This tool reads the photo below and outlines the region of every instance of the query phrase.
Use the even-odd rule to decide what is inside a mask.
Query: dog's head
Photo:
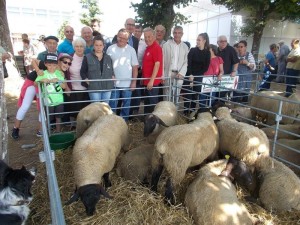
[[[2,169],[0,169],[1,173],[1,188],[10,188],[17,196],[21,197],[25,200],[29,200],[32,196],[31,191],[32,184],[33,184],[35,180],[36,170],[35,168],[28,170],[23,166],[21,169],[13,169],[9,167],[1,161],[0,166],[2,166]]]

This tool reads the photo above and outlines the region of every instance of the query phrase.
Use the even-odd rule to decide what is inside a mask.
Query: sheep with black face
[[[111,186],[109,179],[109,173],[114,167],[116,159],[119,154],[121,149],[127,146],[129,142],[127,123],[120,117],[113,114],[111,115],[106,115],[98,118],[83,134],[76,142],[73,149],[73,155],[72,153],[74,168],[74,173],[76,188],[75,192],[71,199],[66,203],[69,204],[77,200],[80,198],[85,206],[87,215],[93,215],[96,207],[96,205],[100,198],[100,195],[111,198],[101,185],[101,179],[104,177],[105,187]]]
[[[183,180],[187,170],[189,167],[193,167],[201,164],[205,160],[216,155],[219,145],[219,134],[210,112],[199,113],[195,120],[191,123],[169,127],[163,130],[156,140],[152,161],[152,172],[151,187],[153,191],[157,191],[157,187],[159,179],[164,168],[165,168],[168,174],[168,179],[166,185],[165,197],[173,204],[175,203],[173,192],[174,187],[178,185]]]
[[[177,109],[174,103],[169,101],[160,101],[155,107],[153,112],[145,117],[144,126],[144,136],[147,137],[147,140],[149,144],[154,144],[157,137],[165,127],[173,126],[177,124]]]

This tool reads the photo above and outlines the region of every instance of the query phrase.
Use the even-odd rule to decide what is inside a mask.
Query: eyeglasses
[[[135,24],[130,24],[128,23],[125,25],[130,26],[135,26]]]
[[[65,64],[68,64],[70,66],[73,64],[71,62],[63,61],[61,61]]]

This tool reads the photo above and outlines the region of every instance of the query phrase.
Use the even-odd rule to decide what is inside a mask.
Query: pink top
[[[29,86],[34,86],[34,81],[32,81],[26,78],[22,86],[20,94],[17,105],[19,106],[17,107],[21,107],[21,106],[23,102],[23,100],[25,96],[26,91]]]
[[[83,55],[82,57],[80,57],[75,54],[73,56],[72,64],[69,68],[69,79],[72,80],[82,80],[81,76],[80,75],[80,71],[83,59]],[[81,85],[81,82],[73,82],[71,83],[72,87],[72,90],[86,90],[86,88]]]
[[[211,58],[210,63],[208,70],[203,74],[205,75],[219,75],[220,71],[220,65],[224,63],[222,58],[218,56],[217,56],[213,58]]]

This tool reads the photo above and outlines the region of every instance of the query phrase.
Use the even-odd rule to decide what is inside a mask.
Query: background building
[[[192,22],[183,26],[184,28],[184,35],[183,40],[189,41],[192,47],[196,45],[196,38],[199,33],[207,32],[210,38],[210,42],[213,44],[217,44],[217,37],[220,35],[226,35],[229,42],[232,45],[240,40],[247,40],[248,44],[248,49],[250,52],[252,45],[252,37],[243,37],[241,34],[240,29],[243,25],[243,21],[246,17],[241,13],[236,13],[234,14],[230,12],[223,6],[213,5],[210,0],[199,0],[198,2],[194,2],[184,9],[180,9],[180,12],[185,15],[189,15]],[[288,46],[293,37],[300,37],[300,24],[288,22],[289,21],[270,21],[265,28],[261,41],[259,52],[259,58],[263,58],[265,53],[269,51],[269,45],[272,43],[278,43],[279,40],[284,40]]]

